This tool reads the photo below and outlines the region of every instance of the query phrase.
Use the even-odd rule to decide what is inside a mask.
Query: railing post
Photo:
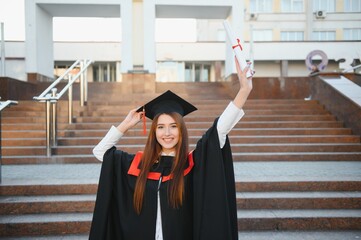
[[[84,105],[84,75],[82,72],[80,75],[80,106],[83,107]],[[80,70],[82,71],[84,66],[84,62],[82,60],[80,63]]]
[[[52,132],[51,130],[52,136],[52,146],[57,146],[57,100],[53,100],[51,101],[52,105]],[[52,97],[55,98],[57,93],[57,89],[55,88],[54,88],[50,91],[52,91]]]
[[[73,99],[72,92],[73,88],[72,90],[72,85],[70,85],[68,91],[68,123],[71,124],[72,124],[73,118]],[[70,75],[68,75],[69,82],[71,82],[72,78],[72,76]]]
[[[2,142],[1,138],[2,139],[0,136],[0,184],[2,180],[2,173],[1,175],[2,171],[2,152],[1,147],[2,145],[1,140]],[[2,129],[1,124],[1,110],[0,112],[0,134]]]
[[[84,97],[85,105],[87,104],[88,98],[88,84],[87,73],[87,69],[83,72],[84,78]]]
[[[0,24],[1,43],[1,69],[0,76],[4,76],[6,75],[5,62],[5,47],[4,30],[4,24],[2,21]]]
[[[50,157],[51,155],[51,139],[50,141],[51,135],[51,128],[50,123],[51,125],[50,116],[51,116],[50,111],[51,110],[50,105],[50,99],[48,100],[46,100],[46,153],[47,157]]]

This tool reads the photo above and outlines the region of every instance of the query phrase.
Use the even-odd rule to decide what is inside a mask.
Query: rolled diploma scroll
[[[242,70],[248,66],[250,67],[247,73],[247,78],[251,77],[254,75],[254,71],[251,69],[251,65],[248,65],[246,61],[246,59],[238,41],[236,37],[235,37],[227,20],[226,19],[223,23],[223,24],[229,40],[231,42],[232,46],[237,46],[232,48],[238,61],[240,65]]]

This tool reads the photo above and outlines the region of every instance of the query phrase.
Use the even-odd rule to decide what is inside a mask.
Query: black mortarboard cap
[[[181,116],[185,116],[190,113],[196,110],[197,110],[197,108],[179,96],[172,92],[172,91],[169,90],[147,103],[142,107],[137,110],[137,112],[145,111],[145,116],[153,120],[154,117],[159,114],[164,113],[178,112]]]

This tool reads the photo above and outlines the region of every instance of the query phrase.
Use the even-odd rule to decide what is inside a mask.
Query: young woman
[[[227,135],[244,114],[242,108],[252,88],[252,78],[246,79],[247,68],[242,72],[236,60],[240,88],[236,96],[221,115],[197,143],[196,147],[192,152],[188,152],[188,135],[183,116],[197,109],[178,96],[168,91],[150,102],[140,109],[132,109],[127,116],[117,127],[113,126],[93,151],[98,160],[103,161],[96,202],[89,239],[161,240],[222,239],[238,239],[235,187],[232,157],[230,146]],[[114,146],[126,132],[140,122],[144,114],[153,121],[144,151],[132,154],[117,150]]]

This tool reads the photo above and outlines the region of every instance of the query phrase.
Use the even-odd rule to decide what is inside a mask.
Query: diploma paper
[[[250,65],[247,64],[243,49],[242,48],[240,44],[240,40],[234,36],[233,32],[227,20],[226,19],[223,23],[228,38],[232,45],[233,50],[238,61],[240,65],[242,70],[248,66],[250,67],[247,73],[247,78],[250,77],[252,77],[254,74],[253,68],[252,70]]]

